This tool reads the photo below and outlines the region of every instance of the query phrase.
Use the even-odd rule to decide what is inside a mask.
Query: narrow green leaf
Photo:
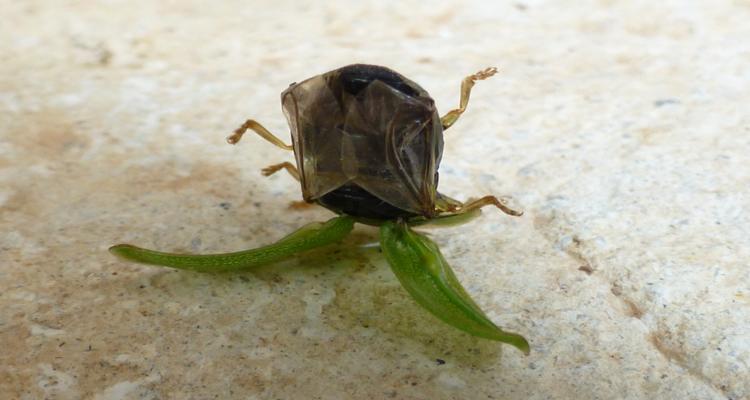
[[[126,244],[112,246],[109,250],[114,255],[129,261],[201,272],[222,272],[246,270],[255,267],[275,262],[289,257],[295,254],[337,242],[344,238],[353,228],[354,220],[347,216],[340,216],[323,223],[312,223],[303,227],[273,244],[254,249],[232,253],[201,255],[165,253],[141,248]]]
[[[479,208],[474,210],[452,214],[443,214],[433,218],[417,217],[408,220],[407,223],[410,226],[443,227],[447,227],[461,225],[469,222],[481,215],[482,212]]]
[[[498,327],[489,319],[469,296],[440,252],[438,246],[427,237],[411,230],[405,223],[386,222],[381,227],[381,247],[393,271],[401,283],[418,304],[443,321],[457,328],[475,336],[511,344],[526,354],[530,351],[529,343],[520,335],[504,331]]]

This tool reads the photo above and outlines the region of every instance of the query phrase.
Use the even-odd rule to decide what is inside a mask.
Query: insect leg
[[[292,146],[286,144],[280,139],[274,135],[259,123],[255,120],[249,119],[238,128],[234,132],[231,136],[227,137],[227,142],[231,144],[236,144],[242,137],[247,130],[252,130],[260,136],[280,148],[287,150],[293,150]]]
[[[493,67],[489,67],[472,75],[468,76],[462,81],[459,108],[451,110],[442,117],[441,118],[441,122],[444,130],[447,129],[455,123],[463,112],[466,110],[472,89],[477,80],[483,80],[492,76],[497,72],[497,68]]]
[[[512,216],[519,216],[523,215],[523,211],[517,211],[509,207],[504,199],[499,199],[494,196],[488,195],[475,200],[470,201],[461,205],[457,211],[459,213],[464,213],[484,207],[490,205],[492,205],[498,208],[505,213]]]
[[[298,169],[292,163],[288,162],[281,163],[275,164],[262,169],[262,175],[269,176],[277,172],[282,169],[285,169],[295,180],[300,181],[300,175]],[[289,208],[298,210],[310,207],[312,204],[306,201],[293,201],[289,203]]]
[[[436,210],[439,214],[437,219],[454,219],[454,217],[464,214],[470,214],[486,206],[492,205],[498,208],[508,215],[515,216],[520,216],[524,212],[514,210],[507,205],[505,200],[489,195],[463,203],[459,202],[444,195],[440,194],[440,198],[436,204]]]
[[[463,204],[459,201],[443,194],[438,192],[435,204],[435,209],[439,214],[444,213],[450,213],[458,210]]]
[[[269,176],[277,172],[282,169],[286,169],[286,170],[292,177],[298,181],[300,181],[300,177],[299,172],[295,166],[289,162],[285,162],[271,165],[262,169],[262,176]]]

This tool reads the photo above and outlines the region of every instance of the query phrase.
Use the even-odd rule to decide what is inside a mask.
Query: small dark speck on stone
[[[231,203],[227,202],[221,202],[219,205],[222,209],[227,210],[229,210],[231,206]]]
[[[653,103],[655,107],[661,107],[666,105],[679,104],[679,101],[675,99],[661,99],[654,101],[654,103]]]
[[[145,285],[140,285],[139,288],[141,289],[145,288]]]
[[[259,202],[254,202],[253,205],[254,207],[259,208],[261,205],[261,203]]]
[[[439,359],[436,359],[437,364],[440,365],[444,365],[446,363],[443,359],[437,358]]]

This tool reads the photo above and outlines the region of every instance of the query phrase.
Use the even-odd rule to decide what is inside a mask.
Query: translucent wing
[[[282,93],[282,104],[284,112],[290,126],[297,164],[300,174],[304,200],[311,201],[341,186],[349,180],[343,172],[340,159],[335,156],[341,153],[342,144],[341,135],[336,133],[343,118],[343,114],[339,101],[334,97],[322,75],[312,78],[291,87]]]

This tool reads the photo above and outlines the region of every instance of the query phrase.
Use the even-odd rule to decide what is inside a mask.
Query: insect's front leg
[[[497,72],[497,68],[493,67],[490,67],[476,73],[467,77],[462,81],[459,108],[451,110],[442,117],[441,118],[441,123],[445,131],[456,122],[462,113],[466,110],[472,89],[477,80],[483,80],[492,76]]]
[[[277,164],[271,165],[262,169],[262,175],[267,177],[277,172],[282,169],[285,169],[292,177],[298,181],[300,181],[300,175],[298,169],[294,165],[289,162],[283,162]]]
[[[292,146],[286,144],[279,138],[273,134],[255,120],[249,119],[233,132],[233,134],[227,138],[227,142],[231,144],[237,144],[247,130],[251,130],[266,140],[280,148],[287,150],[293,150]]]
[[[281,169],[285,169],[295,180],[300,181],[300,174],[296,166],[289,162],[281,162],[283,163],[274,164],[262,169],[262,175],[269,176],[281,170]],[[308,202],[304,201],[293,201],[289,203],[289,208],[294,209],[302,209],[307,208],[312,206],[312,204]]]

